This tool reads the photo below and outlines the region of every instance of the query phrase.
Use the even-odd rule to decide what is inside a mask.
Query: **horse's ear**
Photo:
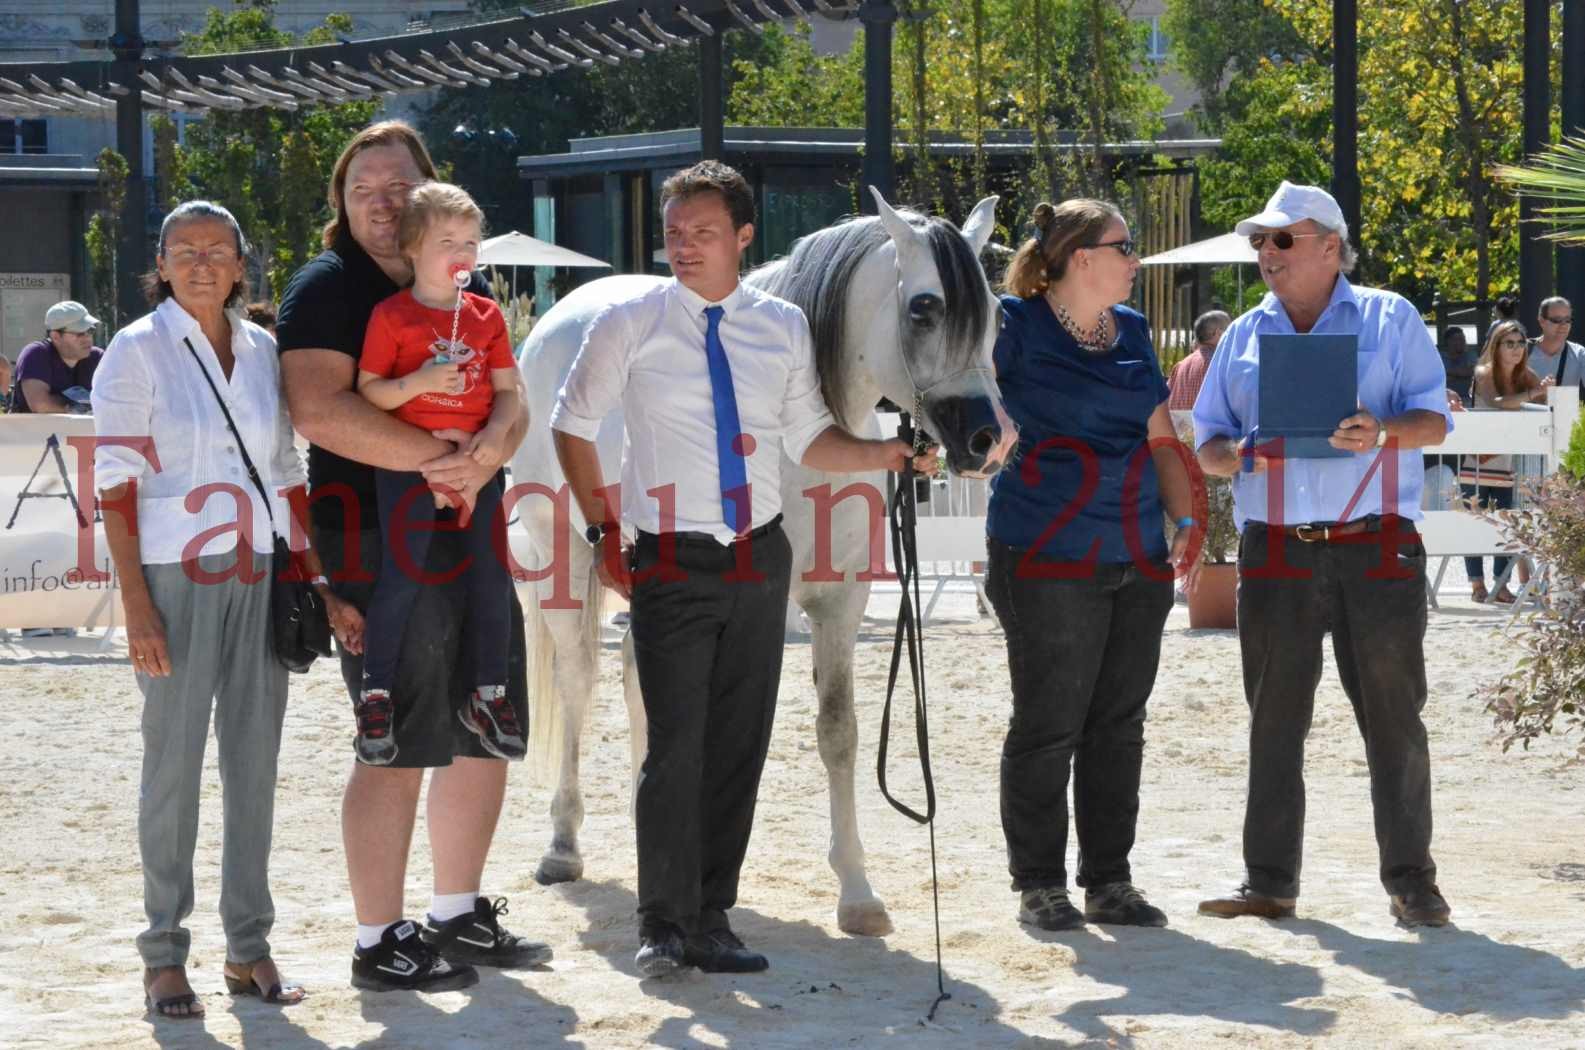
[[[995,211],[999,198],[993,194],[978,202],[961,228],[961,233],[976,256],[982,252],[995,229]]]
[[[872,186],[869,191],[875,198],[875,208],[880,216],[881,224],[891,236],[891,240],[897,242],[897,251],[906,252],[915,245],[915,230],[886,201],[879,190]]]

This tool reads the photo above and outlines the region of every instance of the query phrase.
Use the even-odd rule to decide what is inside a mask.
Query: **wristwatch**
[[[1384,423],[1378,421],[1378,434],[1375,443],[1375,447],[1380,448],[1384,447],[1388,438],[1388,434]]]
[[[616,529],[616,524],[612,522],[601,522],[588,525],[584,534],[587,541],[591,546],[598,547],[602,542],[605,536]]]

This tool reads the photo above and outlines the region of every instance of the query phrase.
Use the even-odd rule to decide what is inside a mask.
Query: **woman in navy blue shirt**
[[[1046,929],[1067,929],[1091,922],[1160,926],[1168,920],[1132,884],[1128,857],[1135,837],[1146,703],[1155,682],[1163,625],[1173,603],[1173,568],[1184,566],[1193,523],[1189,461],[1178,446],[1165,403],[1168,393],[1144,317],[1123,305],[1139,268],[1126,222],[1114,206],[1097,200],[1071,200],[1055,208],[1043,202],[1035,211],[1036,234],[1020,248],[1007,274],[995,364],[1006,408],[1020,429],[1014,464],[995,478],[989,503],[987,591],[1006,635],[1014,705],[1001,763],[1001,810],[1014,889],[1021,893],[1019,920]],[[1087,889],[1083,914],[1068,898],[1065,859],[1068,823],[1067,790],[1071,764],[1079,851],[1078,884]],[[1180,525],[1170,551],[1162,529],[1164,510]]]

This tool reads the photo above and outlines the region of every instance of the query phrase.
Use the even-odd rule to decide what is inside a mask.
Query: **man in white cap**
[[[93,345],[93,330],[100,322],[80,303],[68,300],[54,304],[45,313],[46,338],[26,345],[18,355],[14,376],[10,411],[14,413],[61,413],[86,411],[88,393],[103,350]]]
[[[1283,182],[1262,212],[1236,225],[1237,233],[1249,236],[1270,294],[1230,325],[1207,373],[1193,413],[1199,461],[1207,473],[1232,477],[1240,541],[1238,619],[1246,699],[1251,710],[1250,765],[1243,838],[1246,879],[1230,896],[1201,902],[1202,915],[1291,918],[1299,891],[1305,802],[1303,775],[1304,744],[1322,671],[1322,639],[1330,631],[1338,670],[1365,740],[1382,883],[1393,915],[1406,925],[1444,925],[1451,913],[1434,880],[1428,741],[1420,713],[1427,697],[1423,644],[1426,622],[1424,549],[1417,534],[1423,476],[1421,449],[1441,444],[1451,427],[1442,361],[1414,305],[1395,293],[1352,285],[1346,277],[1356,258],[1341,209],[1325,190]],[[1276,449],[1249,441],[1259,416],[1260,340],[1265,335],[1299,333],[1357,335],[1358,411],[1339,421],[1328,443],[1352,456],[1282,460]]]

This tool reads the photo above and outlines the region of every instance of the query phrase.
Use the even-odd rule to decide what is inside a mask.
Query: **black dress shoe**
[[[659,927],[642,930],[640,936],[640,947],[635,957],[635,965],[641,977],[647,978],[662,977],[673,973],[685,965],[685,951],[683,939],[679,931],[670,927]]]
[[[1434,884],[1410,888],[1404,894],[1390,894],[1390,913],[1405,926],[1444,926],[1449,922],[1451,909]]]
[[[685,942],[685,962],[705,972],[714,973],[751,973],[767,970],[770,963],[764,955],[749,950],[741,939],[728,928],[692,935]]]

